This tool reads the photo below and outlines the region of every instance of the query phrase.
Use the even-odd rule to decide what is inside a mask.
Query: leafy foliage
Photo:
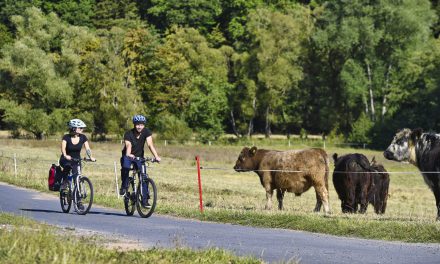
[[[63,130],[60,118],[81,117],[89,123],[94,135],[119,134],[129,125],[129,115],[142,112],[149,115],[153,130],[160,125],[160,116],[167,115],[178,117],[204,141],[216,139],[225,132],[248,137],[257,132],[264,132],[268,138],[272,132],[290,135],[305,130],[312,134],[329,134],[332,130],[348,139],[379,142],[377,135],[400,126],[419,126],[437,131],[440,125],[438,99],[439,92],[438,69],[438,3],[426,0],[344,1],[273,1],[251,0],[182,1],[48,0],[5,0],[0,2],[0,93],[2,100],[0,124],[16,131],[23,128],[39,137]],[[46,124],[44,129],[13,119],[15,110],[42,117],[38,121]],[[368,117],[372,123],[371,133],[365,134],[352,124],[365,123]]]

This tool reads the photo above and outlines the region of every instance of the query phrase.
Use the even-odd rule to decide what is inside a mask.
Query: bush
[[[171,140],[176,140],[180,143],[184,143],[187,140],[191,139],[192,135],[192,130],[188,126],[186,122],[180,119],[173,115],[165,114],[158,122],[158,127],[157,127],[159,135],[158,139]]]
[[[374,124],[373,123],[363,112],[352,126],[352,130],[350,134],[349,133],[348,141],[352,143],[362,143],[371,144],[372,141],[370,132]]]
[[[329,142],[335,143],[336,144],[345,142],[345,138],[343,134],[340,131],[339,127],[337,125],[336,127],[332,129],[328,135],[326,136],[326,140]]]

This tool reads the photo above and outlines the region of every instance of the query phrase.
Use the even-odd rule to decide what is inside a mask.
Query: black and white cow
[[[437,220],[440,220],[440,134],[432,133],[423,133],[422,129],[417,129],[411,130],[406,128],[399,131],[394,137],[389,147],[384,152],[384,156],[386,159],[398,161],[407,161],[416,166],[422,173],[425,182],[433,192],[436,200],[437,212]],[[439,172],[437,173],[423,173],[425,172]]]

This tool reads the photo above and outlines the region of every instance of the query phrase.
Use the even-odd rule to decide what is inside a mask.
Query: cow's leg
[[[382,214],[382,209],[383,205],[382,200],[379,199],[375,197],[374,200],[374,204],[373,202],[375,213],[378,214]]]
[[[317,204],[315,207],[315,213],[318,206],[318,203],[322,203],[324,207],[324,210],[325,214],[329,214],[330,212],[330,210],[328,198],[328,190],[326,189],[324,184],[317,183],[314,184],[315,191],[318,195],[320,199],[317,199]]]
[[[315,212],[319,212],[321,210],[322,202],[322,201],[317,191],[315,189],[316,198],[316,202],[317,200],[316,205],[314,211]]]
[[[384,193],[386,194],[382,197],[381,198],[382,201],[381,202],[380,214],[385,214],[387,203],[388,193]]]
[[[368,185],[366,184],[363,185],[360,191],[360,213],[365,213],[367,209],[368,203],[367,197],[368,195]]]
[[[283,210],[283,200],[285,192],[285,190],[277,189],[276,192],[277,192],[278,208],[279,210]]]
[[[346,201],[345,200],[341,200],[341,209],[343,213],[347,213],[348,212],[346,206]]]
[[[345,204],[346,212],[350,213],[354,213],[358,210],[357,209],[355,193],[355,186],[353,186],[349,188],[347,192],[347,198],[345,202]]]
[[[266,200],[267,200],[266,204],[265,209],[269,210],[272,209],[272,201],[273,189],[269,187],[264,188],[266,189]]]
[[[435,220],[440,221],[440,182],[438,185],[433,188],[433,192],[436,200],[437,214],[437,219]]]

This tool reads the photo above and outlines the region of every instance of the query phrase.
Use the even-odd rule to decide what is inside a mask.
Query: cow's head
[[[234,170],[239,171],[237,172],[254,170],[256,167],[254,158],[257,151],[257,147],[253,146],[255,147],[249,148],[247,147],[243,148],[238,158],[234,167]]]
[[[412,130],[405,128],[396,133],[390,145],[384,152],[384,157],[389,160],[414,162],[415,160],[415,145],[417,141],[421,136],[422,132],[422,129],[416,129]]]

